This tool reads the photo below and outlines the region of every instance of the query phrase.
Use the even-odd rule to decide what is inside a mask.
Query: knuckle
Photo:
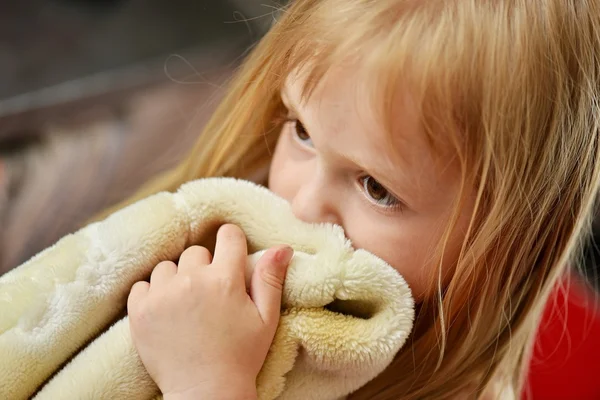
[[[128,314],[131,321],[133,323],[137,326],[143,325],[147,323],[148,321],[152,319],[153,311],[151,307],[149,307],[148,302],[143,302],[145,303],[137,304],[129,310]]]
[[[164,293],[168,301],[177,302],[181,299],[185,298],[191,295],[200,291],[203,291],[201,285],[202,282],[197,279],[191,274],[178,274],[174,279],[171,287],[168,293]]]
[[[185,293],[189,293],[194,291],[195,287],[196,286],[194,281],[190,275],[183,275],[179,280],[179,285],[181,290]]]
[[[268,285],[278,290],[283,290],[284,282],[283,278],[277,275],[267,268],[260,268],[259,273],[262,280]]]
[[[236,287],[234,279],[232,277],[225,275],[226,276],[221,276],[217,278],[217,283],[219,290],[223,293],[230,293],[234,291]]]

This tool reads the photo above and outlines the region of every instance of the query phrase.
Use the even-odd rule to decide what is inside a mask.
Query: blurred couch
[[[24,0],[5,4],[0,15],[0,73],[3,77],[0,89],[0,274],[20,264],[64,235],[77,229],[95,213],[125,198],[150,177],[177,163],[199,134],[222,94],[224,85],[247,51],[264,33],[272,22],[276,8],[270,1],[174,0],[167,2],[160,0]]]

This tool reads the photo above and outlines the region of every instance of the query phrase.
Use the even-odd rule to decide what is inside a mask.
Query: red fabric
[[[523,398],[529,400],[567,400],[571,399],[582,400],[600,400],[600,304],[596,302],[595,297],[585,286],[574,278],[568,283],[562,283],[552,296],[545,311],[538,335],[534,356],[531,364],[525,392]]]

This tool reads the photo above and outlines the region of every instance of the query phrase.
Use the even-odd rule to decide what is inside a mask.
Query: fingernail
[[[283,264],[288,264],[293,256],[294,252],[293,248],[289,246],[285,246],[279,250],[276,257],[278,262],[282,263]]]

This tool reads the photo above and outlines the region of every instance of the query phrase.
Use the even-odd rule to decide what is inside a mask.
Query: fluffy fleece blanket
[[[128,293],[134,282],[148,278],[153,267],[162,260],[176,260],[185,248],[193,244],[212,246],[217,228],[224,223],[235,223],[245,231],[249,242],[249,269],[263,250],[276,244],[290,243],[296,252],[290,266],[284,291],[281,320],[275,338],[257,381],[259,399],[337,399],[361,387],[384,369],[404,343],[412,328],[414,313],[413,298],[403,278],[385,262],[366,251],[353,249],[340,227],[326,224],[308,224],[295,219],[286,202],[254,183],[228,178],[210,178],[187,183],[175,193],[160,193],[142,200],[66,237],[0,278],[0,399],[149,399],[160,397],[159,390],[147,374],[132,344],[125,310]]]

